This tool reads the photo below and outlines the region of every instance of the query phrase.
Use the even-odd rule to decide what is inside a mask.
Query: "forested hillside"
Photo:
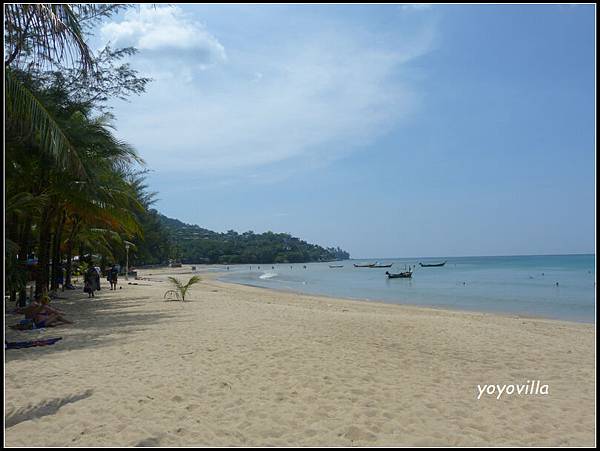
[[[167,231],[171,241],[172,251],[172,256],[179,259],[184,263],[221,263],[225,264],[248,263],[271,263],[328,261],[345,259],[349,258],[349,254],[339,248],[326,248],[306,242],[289,234],[268,232],[257,234],[251,231],[241,233],[231,230],[225,233],[219,233],[202,228],[196,225],[186,224],[178,220],[159,215],[159,219]]]

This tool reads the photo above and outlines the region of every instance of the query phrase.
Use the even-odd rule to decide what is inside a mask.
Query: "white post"
[[[129,244],[126,244],[126,272],[125,279],[128,280],[128,275],[129,271],[128,266],[128,258]]]

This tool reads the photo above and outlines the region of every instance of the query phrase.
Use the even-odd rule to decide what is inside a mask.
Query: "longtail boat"
[[[420,266],[423,267],[439,267],[443,266],[448,262],[446,261],[445,261],[441,263],[431,264],[424,264],[420,262],[419,263]]]
[[[343,265],[329,265],[330,268],[342,268],[345,266]]]
[[[412,278],[412,272],[410,271],[402,272],[394,274],[386,271],[386,275],[387,275],[389,279],[396,278]]]
[[[374,268],[390,268],[393,264],[393,263],[392,264],[382,265],[378,265],[376,264],[370,267]]]
[[[376,262],[371,264],[366,264],[360,265],[354,264],[354,267],[369,267],[369,268],[373,267],[378,263]]]

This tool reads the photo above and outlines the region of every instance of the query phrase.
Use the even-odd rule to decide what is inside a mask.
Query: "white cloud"
[[[273,39],[270,46],[248,43],[252,50],[228,49],[228,65],[213,65],[210,71],[191,74],[185,58],[175,65],[145,57],[146,69],[154,74],[163,73],[143,97],[116,109],[119,133],[139,150],[151,167],[159,171],[170,171],[235,175],[260,169],[278,167],[268,176],[277,178],[282,174],[290,174],[299,166],[327,164],[371,142],[416,109],[419,100],[412,88],[403,82],[402,71],[405,64],[431,49],[435,36],[432,28],[424,27],[417,33],[382,45],[377,35],[337,27],[334,31],[307,33],[299,39]],[[127,28],[122,23],[106,26],[124,39],[131,39],[133,44],[143,43],[140,54],[176,44],[168,37],[156,37],[139,23],[169,23],[176,18],[186,26],[193,23],[179,13],[170,15],[161,11],[150,20],[127,17]],[[203,37],[212,36],[202,27]]]
[[[177,66],[183,63],[193,69],[203,70],[212,65],[226,61],[226,53],[223,45],[198,22],[193,20],[178,7],[152,7],[145,5],[139,8],[127,11],[123,20],[119,22],[108,22],[101,27],[100,32],[103,41],[110,42],[113,47],[120,47],[133,46],[140,50],[141,67],[157,78],[168,78],[174,73],[155,69],[166,64],[177,71]]]

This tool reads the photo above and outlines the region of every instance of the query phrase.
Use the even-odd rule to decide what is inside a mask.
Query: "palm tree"
[[[61,4],[5,4],[5,100],[6,196],[6,264],[11,270],[12,296],[16,289],[24,292],[19,274],[30,251],[35,251],[39,264],[36,292],[40,293],[47,288],[49,277],[53,282],[64,256],[67,261],[67,284],[70,277],[70,263],[74,253],[97,252],[110,259],[123,258],[123,240],[140,239],[143,235],[140,219],[151,203],[154,195],[136,174],[143,162],[132,147],[114,137],[110,115],[93,116],[93,110],[99,101],[95,96],[79,97],[70,89],[69,81],[79,73],[104,81],[102,62],[99,67],[86,42],[84,27],[126,6],[110,4],[79,5]],[[111,69],[125,75],[126,81],[118,77],[107,77],[117,81],[98,89],[104,94],[141,93],[149,79],[136,79],[135,71]],[[107,58],[120,57],[120,50],[108,54]],[[59,72],[47,72],[50,67],[57,67]]]
[[[5,81],[6,115],[21,126],[23,130],[31,132],[42,149],[62,164],[66,162],[77,167],[79,163],[77,153],[61,128],[46,107],[27,86],[19,73],[18,67],[23,64],[44,66],[58,63],[66,58],[80,65],[82,70],[87,71],[93,67],[94,61],[92,53],[85,41],[79,17],[71,4],[5,4]]]
[[[120,4],[5,4],[5,83],[6,113],[26,131],[31,132],[42,149],[54,158],[60,164],[68,164],[81,171],[78,154],[64,131],[44,104],[26,84],[21,76],[34,68],[59,67],[65,63],[76,67],[84,73],[94,72],[96,64],[94,56],[86,41],[84,27],[129,6]]]
[[[174,277],[168,277],[174,288],[169,290],[165,292],[164,297],[165,298],[168,296],[175,295],[176,298],[184,302],[187,293],[191,286],[200,282],[201,278],[198,276],[192,276],[185,286],[182,281]]]

